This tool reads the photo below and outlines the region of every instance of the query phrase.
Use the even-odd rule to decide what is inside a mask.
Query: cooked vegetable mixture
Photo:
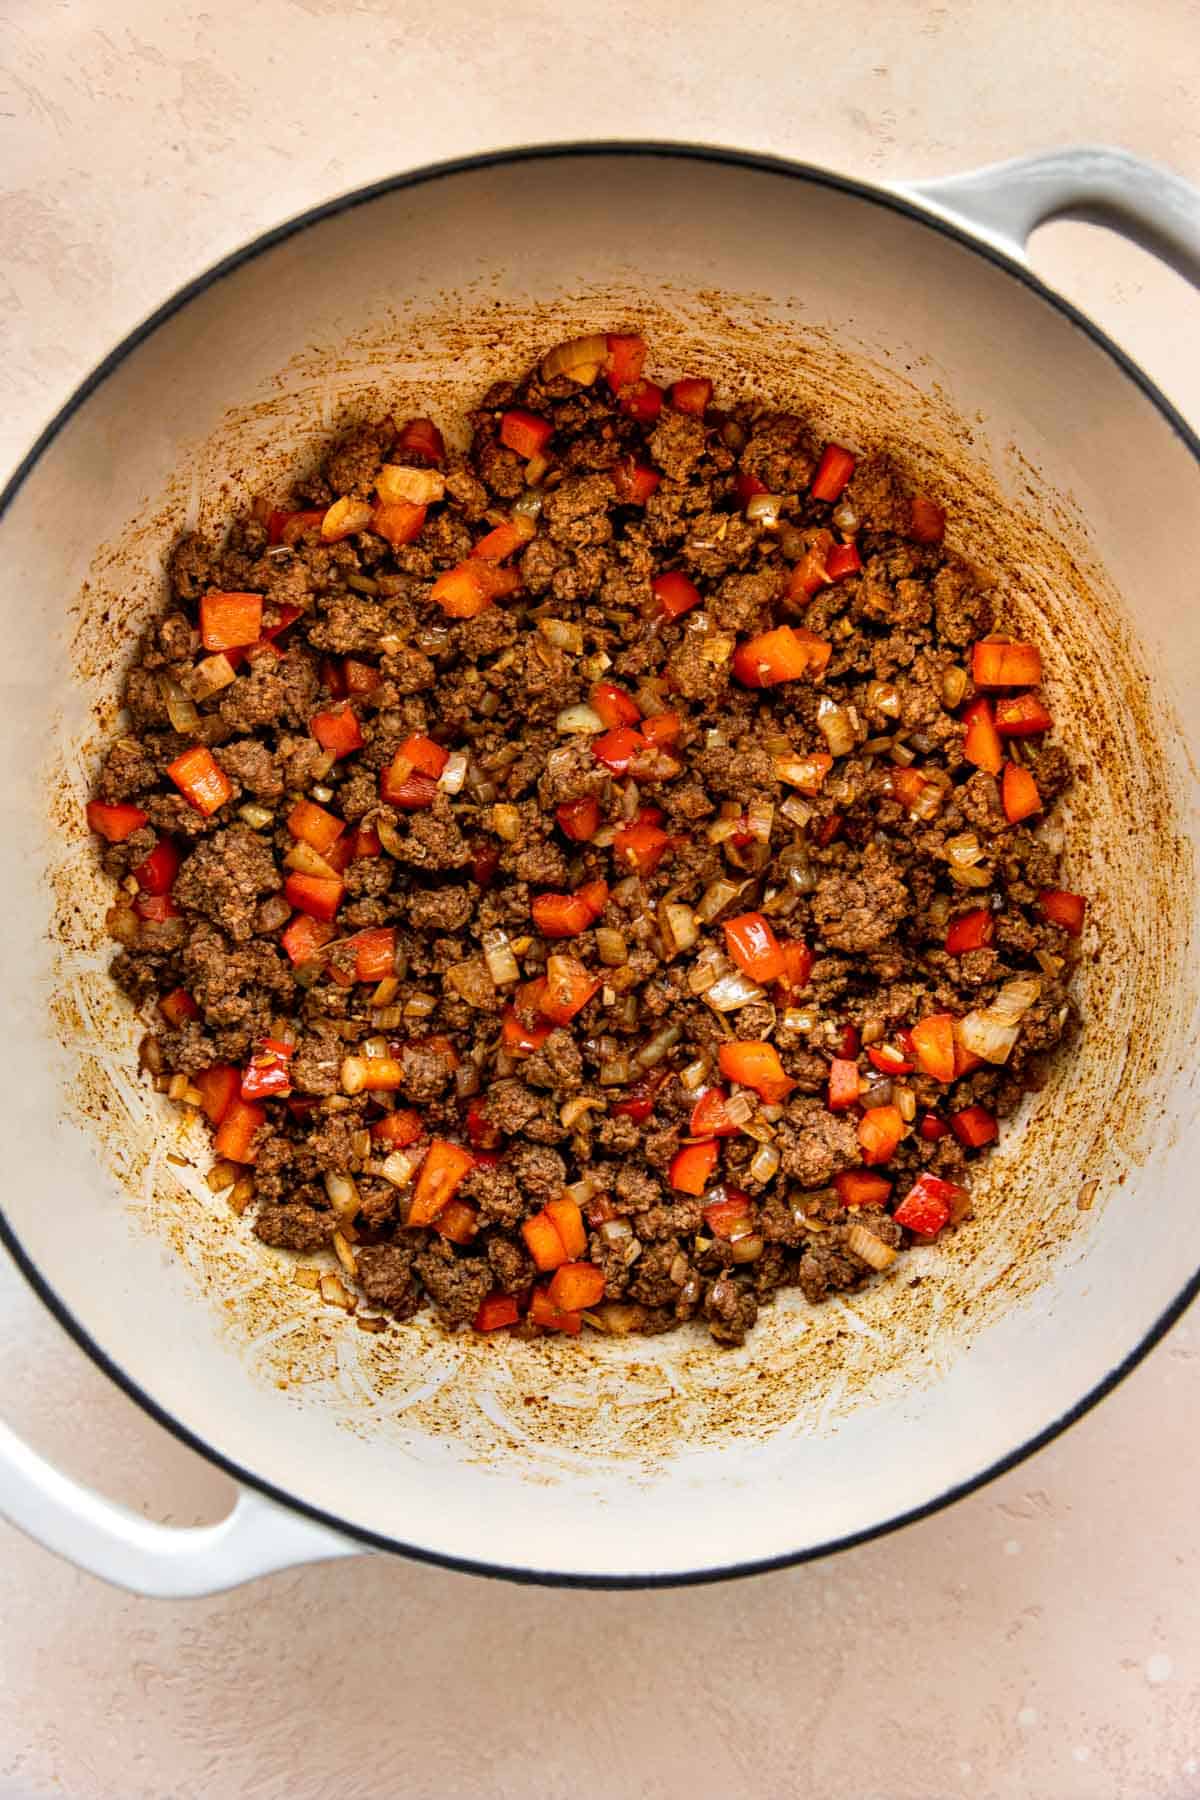
[[[431,1302],[447,1325],[518,1332],[658,1332],[695,1317],[722,1343],[738,1343],[775,1290],[797,1284],[811,1303],[861,1282],[970,1215],[970,1171],[1073,1022],[1066,981],[1086,910],[1037,830],[1072,777],[1041,696],[1039,648],[1006,635],[987,578],[943,544],[944,511],[884,460],[819,440],[805,420],[759,403],[722,406],[710,379],[648,380],[641,337],[599,334],[556,347],[527,378],[484,394],[462,457],[429,419],[371,422],[330,448],[320,472],[233,522],[224,545],[185,537],[171,554],[169,608],[146,635],[125,683],[129,730],[109,750],[87,816],[121,891],[109,915],[115,978],[151,1022],[141,1058],[161,1091],[211,1120],[216,1161],[209,1179],[268,1245],[321,1257],[296,1275],[374,1330]]]

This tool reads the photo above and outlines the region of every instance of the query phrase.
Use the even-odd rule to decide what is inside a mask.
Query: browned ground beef
[[[234,1065],[250,1105],[239,1201],[255,1183],[254,1230],[268,1245],[312,1255],[334,1247],[366,1303],[401,1319],[430,1303],[449,1327],[472,1323],[490,1295],[521,1334],[539,1331],[535,1215],[572,1197],[585,1212],[570,1260],[592,1265],[604,1287],[584,1316],[605,1329],[659,1331],[696,1317],[720,1343],[738,1343],[774,1290],[792,1285],[813,1302],[867,1280],[877,1264],[913,1239],[902,1202],[922,1171],[954,1183],[950,1225],[969,1215],[970,1136],[945,1126],[968,1106],[1006,1118],[1073,1020],[1067,990],[1074,940],[1038,903],[1061,873],[1034,820],[1011,824],[1001,781],[963,756],[974,642],[1002,631],[989,580],[924,533],[902,470],[878,456],[861,459],[836,504],[810,494],[823,447],[806,420],[749,403],[696,416],[653,398],[534,372],[485,396],[467,455],[441,461],[444,484],[412,541],[392,544],[373,505],[384,465],[419,478],[437,464],[427,434],[371,420],[334,445],[288,505],[235,518],[223,543],[184,538],[169,557],[169,594],[126,677],[129,730],[109,748],[95,795],[123,819],[104,865],[123,886],[109,923],[122,946],[113,975],[152,1023],[146,1066],[193,1105],[221,1065]],[[933,1015],[978,1013],[1021,974],[1039,983],[1009,1056],[942,1081],[913,1063],[910,1029]],[[723,1081],[739,1119],[715,1144],[700,1194],[682,1176],[698,1092],[719,1082],[718,1049],[734,1039],[772,1044],[791,1088],[778,1099]],[[742,991],[723,1013],[728,919],[762,916],[780,942],[812,953],[791,986]],[[615,770],[572,725],[600,679],[622,689],[636,722],[673,710],[677,729]],[[803,627],[829,648],[825,666],[760,690],[744,684],[734,648],[778,626]],[[225,684],[208,692],[201,602],[228,592],[263,596],[262,642],[234,650]],[[1069,758],[1041,732],[1005,740],[1005,758],[1035,779],[1045,816],[1072,779]],[[857,1197],[843,1183],[863,1166],[865,1110],[892,1106],[902,1134],[880,1168],[891,1189]],[[210,815],[190,804],[167,770],[190,745],[207,746],[230,791]],[[297,878],[340,885],[336,924],[297,954]],[[601,882],[608,890],[571,937],[547,936],[534,902]],[[451,1206],[422,1215],[422,1184],[450,1144],[475,1155]],[[457,580],[501,567],[503,593],[446,613],[434,580],[461,565]],[[288,822],[302,798],[346,824],[334,849],[300,845]],[[547,1001],[548,958],[567,956],[588,995],[564,1018]],[[532,463],[501,424],[510,408],[529,410],[554,428]],[[313,721],[348,705],[364,741],[335,758]],[[856,546],[860,565],[802,592],[803,572],[839,542]],[[656,868],[630,867],[617,837],[630,828],[668,834]],[[699,604],[669,617],[650,587],[665,572],[697,584]],[[144,860],[163,843],[181,859],[169,899],[155,898]],[[829,1109],[832,1059],[856,1063],[860,1102]],[[500,564],[465,559],[484,533],[523,519]],[[343,495],[364,511],[350,534],[324,542],[322,513]],[[951,954],[946,930],[981,908],[992,927],[976,947]],[[831,752],[834,764],[799,792],[783,765]],[[701,912],[696,942],[676,944],[665,905]],[[438,778],[406,754],[413,742],[458,755]],[[348,1073],[374,1055],[389,1078],[375,1088]],[[255,1095],[263,1063],[274,1041],[278,1090]],[[583,837],[565,828],[564,807],[596,809]],[[361,947],[384,934],[383,962],[360,974]],[[637,467],[658,472],[657,492],[630,495]],[[386,784],[409,777],[418,796],[397,805]],[[181,684],[198,715],[180,718]]]

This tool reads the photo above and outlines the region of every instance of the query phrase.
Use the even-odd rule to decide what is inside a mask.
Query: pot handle
[[[1200,286],[1200,192],[1181,177],[1118,148],[1078,146],[990,165],[955,176],[898,184],[900,193],[964,226],[1002,252],[1024,262],[1026,241],[1038,225],[1063,217],[1110,226],[1166,262],[1193,285]]]
[[[182,1598],[214,1594],[283,1568],[362,1552],[362,1545],[278,1505],[255,1492],[241,1488],[231,1513],[215,1525],[175,1528],[149,1521],[65,1476],[0,1422],[0,1514],[48,1549],[113,1584],[147,1597]]]

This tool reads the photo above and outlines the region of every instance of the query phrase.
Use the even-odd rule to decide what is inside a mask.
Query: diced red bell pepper
[[[269,524],[270,542],[292,546],[307,533],[319,532],[325,513],[325,509],[308,509],[288,512],[273,512]]]
[[[813,498],[825,502],[832,502],[839,499],[854,472],[857,460],[854,454],[841,446],[831,443],[824,448],[810,491]]]
[[[999,1135],[997,1119],[989,1110],[981,1105],[974,1104],[951,1116],[950,1127],[958,1141],[967,1148],[981,1148],[995,1141]]]
[[[931,1142],[939,1141],[949,1134],[950,1128],[946,1121],[935,1113],[927,1111],[922,1116],[917,1126],[918,1134],[924,1141]]]
[[[264,1107],[243,1100],[236,1094],[230,1101],[214,1137],[214,1149],[218,1157],[242,1164],[254,1163],[256,1153],[253,1149],[253,1138],[266,1122],[267,1115]]]
[[[961,1041],[960,1022],[955,1021],[955,1061],[954,1074],[957,1079],[983,1065],[984,1059],[976,1053],[967,1049]]]
[[[1048,890],[1038,893],[1038,906],[1047,920],[1061,927],[1075,937],[1082,933],[1087,902],[1084,897],[1064,890]]]
[[[500,442],[528,461],[543,452],[553,433],[552,422],[525,409],[515,408],[502,413],[500,424]]]
[[[614,836],[613,854],[619,863],[641,876],[653,873],[672,844],[670,835],[658,827],[647,823],[635,823],[617,829]]]
[[[837,1053],[839,1058],[853,1061],[859,1054],[861,1047],[861,1035],[857,1026],[850,1022],[844,1022],[842,1026]]]
[[[371,519],[371,529],[395,548],[414,542],[419,536],[426,522],[427,508],[424,504],[417,504],[399,500],[378,503],[374,508]]]
[[[439,465],[445,460],[445,448],[443,436],[435,424],[429,418],[417,417],[405,422],[398,434],[395,447],[395,452],[410,456],[415,455],[428,462]]]
[[[785,625],[747,639],[736,647],[733,658],[733,672],[742,685],[753,688],[767,688],[800,678],[808,673],[819,674],[827,662],[832,648],[831,644],[802,629]]]
[[[337,935],[335,927],[301,911],[296,913],[281,936],[281,944],[293,965],[298,966],[310,961]]]
[[[703,1090],[693,1108],[689,1123],[689,1135],[693,1137],[713,1138],[735,1136],[741,1132],[741,1126],[729,1117],[727,1109],[728,1095],[726,1089],[718,1085]]]
[[[696,417],[703,417],[712,400],[713,382],[704,378],[682,378],[673,383],[669,391],[670,404],[675,411]]]
[[[465,619],[477,616],[497,599],[517,591],[521,584],[520,571],[513,567],[501,567],[498,562],[472,557],[439,576],[430,590],[430,596],[449,618]]]
[[[335,917],[344,893],[344,884],[340,879],[291,873],[285,882],[283,891],[285,899],[299,911],[318,921],[331,922]]]
[[[835,812],[816,822],[810,828],[817,844],[821,847],[826,847],[840,835],[845,823],[843,815]]]
[[[784,971],[785,961],[783,951],[768,920],[759,912],[750,912],[725,921],[723,928],[729,955],[743,972],[756,982],[766,985],[780,978]]]
[[[955,1078],[954,1021],[950,1014],[928,1015],[912,1028],[911,1038],[921,1072],[941,1082],[950,1082]]]
[[[896,1151],[905,1133],[905,1122],[898,1108],[891,1104],[866,1108],[858,1126],[858,1136],[864,1162],[873,1165],[887,1162]]]
[[[653,1113],[658,1092],[668,1078],[665,1071],[650,1073],[634,1084],[621,1099],[610,1104],[609,1110],[612,1115],[629,1117],[636,1123],[645,1123]]]
[[[136,915],[143,920],[158,923],[181,916],[180,909],[169,895],[138,894],[133,903],[133,908]]]
[[[466,1114],[466,1129],[468,1138],[473,1148],[480,1150],[498,1150],[503,1142],[501,1130],[488,1117],[482,1098],[476,1097],[469,1102]]]
[[[351,861],[366,857],[379,857],[382,853],[382,844],[377,832],[373,826],[360,824],[355,828],[351,842]]]
[[[646,747],[646,741],[639,732],[628,726],[619,726],[592,739],[591,747],[594,757],[615,774],[622,775],[626,774],[635,757]]]
[[[207,747],[198,745],[189,748],[167,765],[167,774],[194,808],[205,816],[209,816],[221,807],[232,795],[232,784]]]
[[[544,1210],[554,1225],[567,1256],[571,1260],[580,1258],[586,1253],[587,1235],[581,1209],[577,1203],[566,1198],[548,1201]]]
[[[181,865],[182,857],[177,844],[168,836],[159,839],[154,848],[143,861],[131,871],[142,892],[153,895],[164,895],[171,891]]]
[[[1021,737],[1040,734],[1052,729],[1052,718],[1038,697],[1031,692],[1015,695],[1000,695],[995,702],[995,720],[998,731],[1004,736]]]
[[[948,929],[945,942],[945,950],[952,955],[962,955],[974,950],[991,946],[995,935],[995,916],[988,908],[977,908],[953,920]]]
[[[607,904],[608,896],[607,884],[602,881],[587,883],[574,894],[542,894],[534,898],[531,909],[534,924],[543,937],[562,938],[577,935],[595,923]]]
[[[929,1173],[921,1173],[893,1215],[897,1223],[909,1230],[926,1237],[935,1236],[947,1224],[955,1210],[968,1200],[967,1191],[957,1184],[943,1180]]]
[[[547,1289],[535,1286],[531,1296],[528,1317],[531,1322],[543,1329],[559,1331],[572,1335],[579,1335],[583,1326],[580,1313],[562,1310],[551,1301]]]
[[[345,823],[320,806],[306,799],[301,799],[293,806],[286,821],[288,830],[292,836],[307,844],[321,856],[325,856],[345,831]]]
[[[320,659],[319,672],[322,685],[334,700],[344,699],[348,691],[344,663],[328,657]]]
[[[928,779],[913,767],[893,769],[890,773],[890,781],[892,793],[909,812],[917,806],[921,794],[928,785]]]
[[[866,1169],[837,1172],[834,1177],[834,1184],[841,1204],[847,1208],[866,1206],[884,1207],[890,1197],[892,1185],[889,1180]]]
[[[641,336],[632,334],[608,334],[607,339],[608,352],[605,367],[606,377],[613,392],[618,393],[627,386],[638,381],[642,374],[648,347],[646,342]]]
[[[625,388],[619,398],[619,409],[628,416],[645,425],[653,424],[662,410],[664,395],[662,388],[650,380],[643,378]]]
[[[770,491],[762,480],[752,472],[739,470],[734,478],[735,494],[743,511],[753,497],[766,494]]]
[[[437,782],[429,776],[410,770],[399,778],[396,773],[396,764],[392,763],[380,774],[380,797],[389,804],[404,810],[422,810],[433,806],[438,790]]]
[[[481,1333],[495,1330],[518,1323],[520,1315],[516,1298],[502,1294],[493,1294],[483,1300],[473,1321],[473,1329]]]
[[[589,696],[589,704],[609,731],[615,731],[622,727],[637,725],[641,720],[641,710],[629,694],[611,682],[602,681],[595,684]]]
[[[515,512],[510,519],[500,523],[474,544],[471,551],[471,557],[497,562],[502,561],[519,549],[523,549],[532,539],[536,532],[534,521],[525,514]]]
[[[420,1139],[424,1133],[423,1121],[418,1113],[410,1109],[399,1108],[390,1112],[371,1126],[371,1136],[375,1142],[388,1145],[390,1149],[401,1149],[409,1147]]]
[[[400,747],[397,756],[405,760],[421,773],[436,779],[442,775],[448,761],[448,751],[426,735],[414,734],[407,738]]]
[[[706,1226],[713,1236],[730,1242],[754,1234],[756,1222],[754,1206],[749,1196],[740,1190],[724,1187],[715,1191],[722,1196],[712,1201],[701,1210]]]
[[[674,1190],[698,1197],[704,1193],[716,1167],[719,1155],[719,1147],[715,1139],[683,1146],[674,1154],[669,1167],[669,1183]]]
[[[783,966],[778,979],[779,986],[789,995],[797,993],[808,985],[814,960],[813,952],[800,940],[785,940],[780,946],[783,959]]]
[[[556,1269],[568,1260],[568,1254],[553,1221],[545,1210],[523,1222],[521,1229],[526,1246],[538,1269],[544,1271]]]
[[[259,639],[262,625],[263,597],[260,593],[210,591],[201,597],[199,610],[201,641],[207,650],[214,653],[254,644]]]
[[[994,776],[1000,775],[1004,761],[1003,746],[995,725],[991,704],[986,698],[981,696],[972,702],[966,709],[963,716],[966,727],[963,745],[964,760]]]
[[[332,752],[337,759],[363,747],[364,741],[357,715],[348,707],[340,707],[335,710],[320,711],[310,721],[310,732],[324,749]]]
[[[867,1056],[873,1067],[883,1074],[898,1077],[912,1072],[915,1064],[906,1058],[902,1050],[896,1045],[886,1044],[873,1044],[867,1048]]]
[[[827,1104],[830,1111],[846,1110],[858,1103],[860,1091],[860,1081],[857,1063],[853,1060],[839,1056],[831,1060]]]
[[[915,542],[927,544],[940,543],[944,537],[946,518],[944,510],[927,496],[919,494],[912,497],[910,508],[910,516],[908,536]]]
[[[514,1009],[510,1007],[505,1010],[502,1020],[502,1045],[510,1054],[521,1055],[529,1054],[539,1049],[550,1035],[551,1026],[527,1026],[522,1023]]]
[[[999,640],[981,640],[972,647],[972,679],[977,687],[985,688],[1038,686],[1042,678],[1041,656],[1037,647],[1026,642]]]
[[[602,986],[601,978],[591,976],[587,969],[574,957],[555,953],[547,958],[544,990],[538,1003],[542,1014],[554,1024],[563,1025],[569,1023]]]
[[[219,1125],[224,1119],[240,1088],[240,1074],[236,1068],[228,1064],[215,1064],[192,1075],[192,1083],[200,1093],[202,1109],[212,1124]]]
[[[833,579],[827,567],[827,559],[836,546],[832,533],[825,529],[815,533],[807,549],[794,566],[789,579],[788,598],[798,603],[810,600],[821,588],[832,584]]]
[[[439,1236],[461,1246],[468,1244],[474,1239],[478,1229],[478,1210],[474,1205],[460,1199],[451,1199],[439,1211],[433,1223],[433,1228]]]
[[[674,619],[683,615],[700,603],[701,596],[697,586],[680,571],[669,571],[653,578],[650,590],[666,618]]]
[[[826,573],[832,581],[837,581],[850,574],[860,572],[863,566],[856,543],[852,541],[847,543],[834,544],[827,556],[825,564]]]
[[[495,877],[499,866],[501,851],[497,844],[480,840],[473,849],[471,867],[471,879],[482,889],[489,888]]]
[[[473,1154],[461,1146],[435,1137],[421,1165],[408,1214],[407,1225],[414,1228],[431,1225],[444,1206],[451,1200],[464,1177],[474,1165]]]
[[[160,1000],[159,1009],[170,1025],[177,1028],[186,1022],[200,1017],[200,1009],[192,995],[181,987],[173,990]]]
[[[796,1084],[784,1071],[777,1050],[770,1042],[750,1040],[735,1040],[720,1044],[718,1055],[719,1068],[724,1076],[756,1091],[765,1104],[777,1104],[786,1099]]]
[[[140,808],[130,803],[107,803],[93,800],[88,802],[86,808],[87,823],[91,829],[111,843],[122,842],[148,822],[148,814]]]
[[[591,840],[600,826],[602,815],[598,801],[591,795],[576,800],[560,803],[556,808],[556,820],[564,835],[574,842],[586,842]]]
[[[378,926],[361,930],[353,940],[355,952],[355,979],[361,982],[377,982],[395,974],[396,930],[390,926]]]
[[[644,506],[661,483],[662,477],[659,472],[630,456],[615,464],[610,472],[618,501],[623,504]]]
[[[275,1039],[264,1039],[241,1075],[240,1094],[242,1099],[248,1101],[285,1097],[291,1090],[290,1059],[294,1052],[294,1046]]]
[[[565,1312],[577,1312],[596,1305],[603,1299],[605,1290],[605,1275],[601,1268],[589,1262],[572,1262],[561,1265],[554,1274],[549,1285],[548,1296],[551,1303]]]
[[[1042,807],[1041,797],[1033,774],[1024,766],[1010,762],[1005,765],[1001,784],[1002,804],[1009,823],[1016,824],[1038,813]]]
[[[586,1218],[590,1227],[597,1228],[602,1224],[614,1220],[618,1215],[609,1197],[604,1192],[593,1196],[584,1209]]]

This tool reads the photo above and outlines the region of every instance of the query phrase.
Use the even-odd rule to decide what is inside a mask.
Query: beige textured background
[[[1100,1410],[1039,1457],[950,1512],[830,1562],[747,1583],[656,1595],[590,1595],[515,1589],[376,1558],[278,1577],[226,1597],[183,1605],[143,1602],[102,1588],[0,1526],[0,1800],[229,1796],[297,1800],[368,1796],[678,1797],[728,1795],[927,1800],[944,1796],[1166,1799],[1200,1794],[1200,1520],[1191,1422],[1200,1403],[1200,1328],[1190,1318]],[[214,258],[309,203],[427,159],[513,142],[587,135],[694,137],[771,150],[880,178],[943,172],[1053,143],[1116,141],[1200,180],[1200,8],[1183,0],[1083,0],[1048,6],[1027,0],[842,0],[836,5],[686,0],[677,8],[536,0],[419,5],[393,0],[93,0],[5,0],[0,6],[0,465],[10,465],[80,377],[136,320]],[[69,1468],[156,1517],[188,1523],[221,1515],[228,1486],[108,1387],[5,1266],[0,1267],[0,1350],[5,1416]],[[1200,424],[1199,299],[1137,252],[1087,227],[1059,226],[1038,236],[1034,264],[1102,322]]]

